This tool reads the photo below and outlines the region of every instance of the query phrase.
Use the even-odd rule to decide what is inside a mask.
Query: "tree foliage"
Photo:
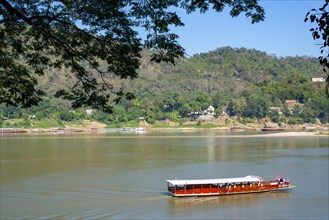
[[[264,20],[264,9],[258,5],[258,0],[155,0],[112,0],[108,1],[100,0],[0,0],[0,102],[10,105],[19,105],[27,107],[37,104],[41,99],[45,92],[38,87],[37,75],[43,75],[48,67],[57,68],[65,67],[68,71],[65,75],[76,82],[72,85],[62,88],[57,92],[56,96],[70,100],[73,107],[89,106],[111,112],[111,103],[118,103],[122,97],[129,99],[133,98],[132,93],[127,93],[123,87],[116,87],[111,83],[113,78],[126,79],[135,79],[138,75],[137,71],[142,45],[154,51],[150,59],[157,62],[164,61],[174,63],[176,58],[184,55],[184,50],[177,42],[178,36],[169,29],[173,26],[180,26],[184,25],[174,8],[181,8],[190,13],[199,9],[203,13],[210,9],[220,12],[226,6],[231,7],[230,15],[234,17],[242,13],[251,18],[252,23]],[[144,43],[139,36],[138,28],[148,33]]]
[[[316,23],[314,28],[309,29],[312,33],[313,39],[316,40],[321,39],[322,43],[321,42],[320,52],[321,54],[318,59],[319,59],[319,63],[323,66],[323,71],[325,72],[327,71],[325,70],[329,68],[329,18],[328,1],[326,1],[326,2],[322,7],[317,10],[318,9],[313,9],[308,12],[304,20],[306,23],[309,19],[311,23]],[[326,87],[327,95],[329,98],[329,78],[327,75],[327,85]]]

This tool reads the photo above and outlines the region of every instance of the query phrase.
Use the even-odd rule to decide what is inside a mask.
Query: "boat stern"
[[[296,187],[297,186],[293,185],[289,184],[288,186],[284,186],[278,189],[281,190],[279,191],[290,190]]]

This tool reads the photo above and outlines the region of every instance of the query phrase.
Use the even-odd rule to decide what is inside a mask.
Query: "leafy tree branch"
[[[314,40],[321,40],[322,42],[320,48],[320,52],[321,54],[318,59],[320,64],[323,66],[323,71],[326,72],[326,71],[329,67],[329,18],[328,1],[326,1],[326,2],[322,7],[317,10],[318,9],[313,9],[308,12],[304,20],[305,22],[310,21],[311,23],[315,23],[317,25],[309,30],[312,32],[312,36]],[[326,84],[327,82],[326,88],[327,94],[329,98],[329,78],[327,75]]]
[[[108,1],[90,0],[0,0],[0,102],[9,105],[20,105],[25,108],[38,104],[45,93],[38,85],[37,75],[44,75],[47,68],[68,68],[67,77],[76,81],[73,87],[64,86],[57,92],[56,96],[70,100],[73,107],[87,106],[111,112],[113,103],[117,102],[122,98],[133,98],[133,94],[125,92],[123,88],[115,88],[110,81],[116,77],[120,79],[133,79],[137,77],[142,48],[152,49],[153,53],[151,60],[157,62],[168,62],[175,63],[175,59],[184,55],[184,50],[177,41],[179,36],[171,32],[170,27],[185,25],[173,9],[182,8],[189,13],[199,9],[203,13],[210,9],[221,12],[226,5],[231,8],[230,15],[234,17],[242,13],[251,18],[252,23],[262,21],[265,14],[263,8],[259,6],[257,0],[131,0],[112,0]],[[140,39],[137,27],[144,29],[148,34],[144,42]]]

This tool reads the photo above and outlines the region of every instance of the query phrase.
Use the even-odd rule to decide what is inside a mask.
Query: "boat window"
[[[206,184],[202,187],[205,188],[210,188],[211,185],[210,184]]]
[[[201,189],[201,185],[194,185],[194,189]]]

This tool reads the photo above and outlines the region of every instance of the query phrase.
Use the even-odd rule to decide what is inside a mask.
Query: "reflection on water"
[[[120,134],[84,135],[65,135],[61,136],[41,135],[0,136],[0,154],[1,160],[0,173],[1,219],[22,218],[115,218],[119,219],[134,218],[150,218],[155,219],[170,218],[197,219],[202,218],[213,219],[224,218],[228,219],[235,218],[275,218],[328,218],[328,200],[329,158],[328,137],[291,137],[271,138],[231,137],[210,133],[183,133],[178,135],[162,133],[124,136]],[[173,198],[166,193],[165,179],[210,178],[245,176],[251,174],[262,176],[266,179],[272,178],[278,173],[287,176],[296,187],[290,192],[280,192],[212,197]],[[317,186],[310,190],[310,186],[315,182]]]
[[[216,196],[194,197],[176,197],[168,200],[168,202],[174,212],[189,212],[194,211],[200,209],[213,209],[214,207],[222,209],[245,206],[243,207],[253,207],[258,205],[264,202],[264,200],[271,201],[281,202],[285,200],[289,199],[291,192],[285,191],[286,192],[272,192],[249,194],[230,195]]]
[[[287,211],[284,207],[288,205],[291,192],[268,192],[266,193],[236,195],[220,196],[202,197],[180,198],[173,198],[168,200],[170,210],[172,215],[185,215],[189,216],[190,213],[196,213],[196,216],[202,217],[202,213],[207,213],[212,212],[214,218],[225,219],[259,219],[270,218],[266,216],[269,214],[273,216],[277,219],[282,219],[292,215],[286,215],[283,213]],[[268,212],[266,209],[270,209],[271,205],[273,209],[272,213],[264,214]],[[273,212],[279,212],[276,214]],[[207,214],[203,215],[207,217]]]

